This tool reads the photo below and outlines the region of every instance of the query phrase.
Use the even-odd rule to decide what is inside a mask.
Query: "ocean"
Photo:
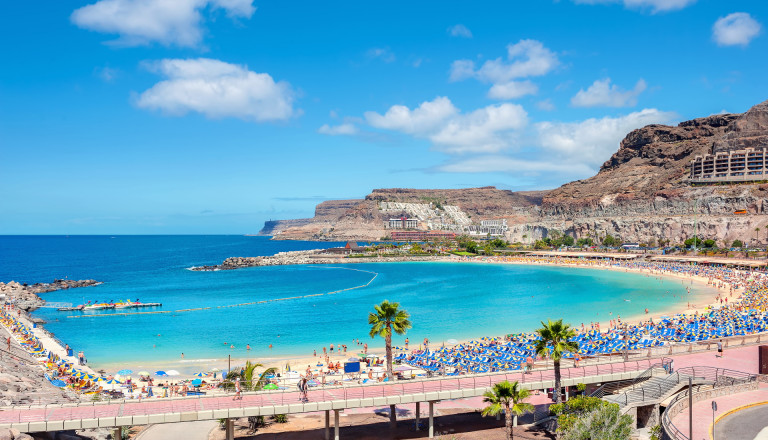
[[[641,315],[646,306],[653,314],[712,294],[709,288],[693,286],[690,296],[685,290],[691,283],[667,278],[662,280],[633,273],[589,269],[477,263],[424,262],[260,267],[202,273],[188,270],[192,266],[217,264],[227,257],[271,255],[278,252],[338,246],[342,243],[271,241],[265,237],[237,236],[0,236],[0,281],[49,282],[56,278],[103,280],[103,285],[42,294],[49,303],[75,303],[127,300],[163,303],[159,309],[140,309],[127,312],[168,311],[172,313],[139,313],[116,316],[114,311],[92,312],[63,312],[43,307],[34,313],[47,321],[45,327],[76,350],[83,350],[92,365],[108,367],[141,363],[161,365],[179,361],[182,352],[186,363],[208,363],[228,358],[270,359],[311,356],[314,349],[321,353],[323,346],[346,344],[351,352],[359,350],[355,338],[373,348],[384,346],[382,340],[368,337],[367,314],[383,299],[398,302],[411,314],[413,328],[407,333],[412,345],[428,337],[434,344],[450,339],[460,340],[534,330],[542,320],[563,318],[574,326],[615,318]],[[404,337],[395,336],[393,344],[402,345]]]

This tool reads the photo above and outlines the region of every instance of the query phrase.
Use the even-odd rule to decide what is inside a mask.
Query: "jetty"
[[[101,304],[82,304],[77,306],[67,307],[61,307],[56,310],[60,311],[84,311],[115,309],[131,309],[135,308],[158,307],[162,306],[162,303],[105,303]]]

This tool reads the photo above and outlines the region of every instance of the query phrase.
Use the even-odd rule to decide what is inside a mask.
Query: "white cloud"
[[[587,90],[581,89],[577,93],[571,100],[572,105],[579,107],[592,107],[599,106],[618,107],[633,106],[637,104],[637,97],[648,87],[642,78],[637,82],[633,90],[626,91],[615,85],[611,85],[611,78],[606,78],[602,80],[596,80]]]
[[[322,125],[318,130],[318,133],[323,134],[335,136],[338,135],[353,135],[358,133],[357,127],[351,123],[344,123],[335,126],[331,126],[327,124]]]
[[[491,172],[514,173],[518,174],[527,173],[543,173],[541,172],[564,174],[570,175],[577,174],[585,175],[594,172],[591,168],[581,164],[565,163],[548,160],[542,161],[521,159],[505,155],[483,155],[459,161],[446,163],[437,167],[437,171],[452,173],[486,173]]]
[[[112,82],[119,76],[120,72],[118,69],[112,68],[106,66],[101,68],[96,69],[96,74],[105,82]]]
[[[488,98],[505,100],[510,99],[516,99],[526,95],[535,94],[538,92],[538,86],[529,80],[523,81],[512,81],[500,84],[494,84],[488,92]]]
[[[746,46],[756,37],[760,34],[761,28],[761,24],[751,17],[749,13],[737,12],[718,19],[713,26],[713,38],[716,43],[721,46],[730,46],[737,45]]]
[[[472,33],[465,25],[461,24],[456,24],[456,25],[449,27],[447,31],[452,36],[456,37],[471,38],[473,37]]]
[[[560,64],[556,54],[547,48],[540,41],[527,39],[507,46],[507,55],[506,60],[499,58],[487,61],[477,69],[474,61],[466,59],[454,61],[451,66],[450,75],[450,81],[458,81],[470,78],[474,78],[482,82],[494,84],[487,96],[497,99],[512,99],[536,92],[536,86],[529,81],[513,82],[517,79],[546,75]]]
[[[618,117],[595,118],[577,122],[541,122],[534,125],[529,148],[508,154],[481,154],[447,162],[434,168],[434,171],[452,173],[486,173],[491,172],[510,173],[513,177],[543,175],[545,180],[553,180],[545,176],[557,175],[557,180],[583,178],[593,175],[599,168],[619,147],[620,142],[631,130],[655,123],[669,123],[678,116],[674,113],[664,112],[654,109],[647,109]]]
[[[545,47],[541,42],[534,40],[522,40],[515,44],[507,45],[507,62],[499,58],[487,61],[478,69],[474,71],[474,63],[470,60],[458,60],[452,64],[451,79],[458,80],[473,77],[481,81],[497,84],[506,82],[519,78],[545,75],[555,68],[559,63],[556,54]]]
[[[141,108],[156,110],[172,115],[183,115],[189,112],[197,112],[214,119],[233,117],[257,122],[267,121],[286,120],[300,112],[293,108],[294,92],[287,82],[275,82],[269,74],[249,71],[246,66],[232,64],[213,59],[200,58],[196,59],[168,59],[146,64],[150,69],[164,75],[167,79],[159,82],[138,97],[136,105]]]
[[[367,55],[371,58],[376,58],[380,59],[386,63],[390,63],[395,61],[396,59],[395,55],[391,51],[387,46],[382,48],[373,48],[368,50]]]
[[[449,118],[455,116],[458,112],[458,110],[447,97],[438,97],[431,101],[423,102],[420,106],[411,111],[407,106],[399,105],[392,106],[384,115],[370,111],[364,114],[366,121],[373,127],[402,132],[408,134],[425,135],[434,131]]]
[[[437,132],[432,134],[428,137],[438,149],[453,154],[473,153],[482,152],[490,153],[500,151],[510,147],[515,135],[514,131],[524,128],[527,124],[527,114],[521,105],[506,103],[489,106],[452,118]]]
[[[465,79],[472,78],[475,74],[475,63],[471,60],[457,60],[452,63],[449,77],[450,81],[460,81]]]
[[[207,8],[212,10],[223,9],[232,18],[250,18],[255,10],[251,0],[100,0],[95,3],[77,9],[71,14],[71,19],[77,26],[94,31],[120,35],[114,43],[127,46],[145,45],[155,41],[168,46],[195,47],[201,42],[203,34],[201,27],[202,16],[201,12]]]
[[[660,111],[656,109],[646,109],[623,116],[617,117],[592,118],[579,122],[542,122],[535,125],[538,136],[538,144],[543,148],[563,156],[576,163],[582,163],[596,168],[611,156],[618,148],[620,141],[631,131],[649,124],[661,123],[668,124],[678,116],[674,113]]]
[[[682,9],[696,2],[696,0],[573,0],[577,3],[584,4],[605,4],[622,3],[626,8],[635,9],[650,9],[652,13],[672,11]]]
[[[536,103],[536,107],[541,110],[546,111],[553,111],[557,108],[556,107],[553,102],[549,99],[545,99]]]
[[[480,108],[470,113],[461,114],[447,97],[438,97],[432,101],[427,101],[412,110],[405,106],[399,105],[393,106],[383,115],[376,112],[365,112],[365,119],[371,127],[396,131],[430,140],[436,149],[451,154],[459,154],[475,152],[496,152],[509,147],[515,131],[527,126],[527,114],[521,106],[507,103]]]

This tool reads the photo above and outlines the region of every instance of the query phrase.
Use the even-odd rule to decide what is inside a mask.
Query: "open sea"
[[[413,327],[408,333],[412,346],[427,337],[435,344],[450,339],[460,340],[534,330],[541,320],[564,318],[574,326],[621,317],[640,316],[646,307],[656,313],[712,295],[710,288],[693,285],[689,296],[684,288],[691,283],[667,278],[662,280],[638,274],[591,269],[492,264],[470,264],[429,262],[259,267],[227,271],[199,272],[187,270],[192,266],[217,264],[227,257],[272,255],[276,252],[338,246],[342,243],[271,241],[265,237],[235,236],[0,236],[0,281],[49,282],[57,278],[103,280],[103,285],[42,294],[48,302],[80,304],[88,301],[135,300],[163,303],[158,309],[130,309],[126,312],[169,311],[173,313],[116,315],[114,311],[90,312],[63,312],[43,307],[34,313],[48,321],[45,327],[76,350],[83,350],[93,366],[135,365],[139,361],[158,365],[179,359],[182,352],[189,363],[235,358],[284,358],[308,356],[330,344],[345,344],[356,351],[355,338],[368,342],[371,348],[384,346],[382,340],[368,337],[367,314],[383,299],[399,302],[411,315]],[[293,299],[235,306],[239,304],[284,298]],[[371,282],[369,286],[328,294]],[[394,345],[402,345],[404,337],[394,337]],[[193,308],[207,308],[194,311],[178,311]]]

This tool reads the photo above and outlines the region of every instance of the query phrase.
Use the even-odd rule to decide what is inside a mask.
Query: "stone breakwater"
[[[349,257],[345,255],[333,254],[328,254],[324,248],[314,250],[281,252],[271,256],[255,257],[231,257],[224,260],[221,264],[192,267],[188,269],[195,271],[209,271],[228,270],[251,267],[264,266],[319,264],[338,264],[380,262],[419,261],[434,261],[444,258],[432,256],[383,256],[361,257]]]
[[[73,288],[93,286],[103,283],[92,279],[86,280],[71,280],[57,279],[50,283],[38,283],[30,285],[11,281],[7,283],[0,282],[0,295],[5,295],[4,302],[13,303],[17,308],[27,312],[31,312],[45,304],[45,301],[37,295],[43,293]]]

